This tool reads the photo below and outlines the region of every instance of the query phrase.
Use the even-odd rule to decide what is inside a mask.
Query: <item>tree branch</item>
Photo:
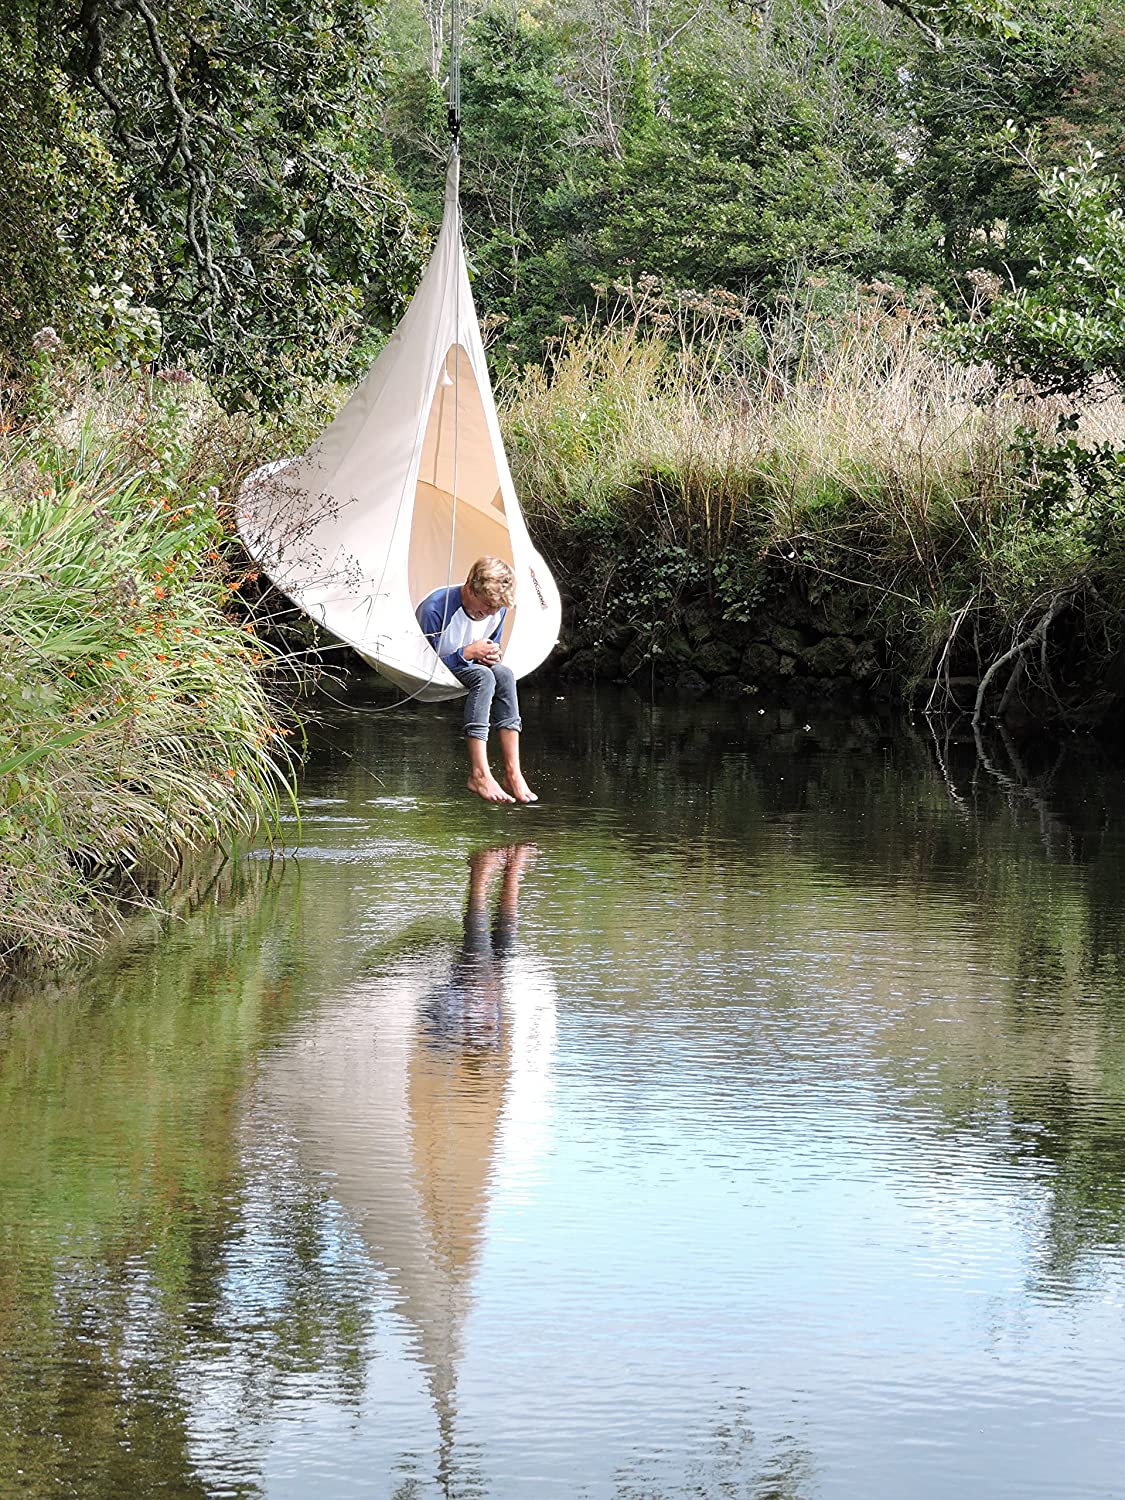
[[[920,30],[936,51],[944,50],[944,41],[941,35],[924,21],[906,0],[883,0],[884,5],[888,8],[901,14]]]
[[[1074,583],[1054,596],[1048,608],[1032,631],[1014,644],[1010,649],[994,660],[985,673],[979,684],[972,721],[974,728],[979,726],[983,713],[983,706],[988,686],[997,673],[1009,662],[1025,653],[1046,636],[1052,622],[1065,606],[1072,601],[1079,585]],[[1001,703],[1001,712],[1006,706],[1010,693],[1006,692]]]
[[[217,300],[224,280],[214,265],[211,246],[208,207],[211,189],[210,174],[194,154],[190,140],[192,120],[178,92],[174,66],[163,44],[155,14],[145,0],[130,0],[144,23],[163,84],[164,92],[176,122],[174,146],[182,161],[188,178],[188,198],[185,222],[185,234],[197,263],[203,271],[210,288],[212,304]]]

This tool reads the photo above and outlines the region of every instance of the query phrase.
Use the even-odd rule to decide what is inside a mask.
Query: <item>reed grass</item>
[[[1050,443],[1062,408],[1017,390],[991,396],[991,371],[958,366],[937,349],[926,308],[909,308],[880,288],[825,311],[799,298],[766,325],[725,294],[671,298],[645,284],[619,288],[613,311],[567,329],[545,364],[522,372],[502,393],[503,418],[517,488],[572,576],[592,568],[600,589],[631,548],[691,553],[709,569],[748,554],[788,562],[825,586],[865,590],[906,638],[918,669],[923,671],[965,599],[1009,623],[1046,591],[1065,585],[1089,561],[1080,514],[1061,511],[1044,527],[1016,453],[1021,430]],[[1125,444],[1125,406],[1117,394],[1086,407],[1079,428],[1085,440]],[[588,538],[590,518],[600,518],[620,545],[599,558],[571,541]]]
[[[245,580],[225,562],[229,523],[223,508],[223,489],[251,462],[262,435],[217,413],[201,391],[104,376],[54,393],[52,409],[20,422],[9,416],[0,444],[0,968],[66,959],[98,944],[107,922],[127,904],[150,904],[189,850],[239,839],[275,822],[281,799],[291,795],[292,759],[269,676],[281,663],[230,605]]]

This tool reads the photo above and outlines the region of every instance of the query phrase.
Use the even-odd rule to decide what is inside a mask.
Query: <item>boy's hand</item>
[[[486,664],[494,664],[500,660],[500,649],[496,643],[488,640],[471,643],[463,649],[463,654],[466,660]]]

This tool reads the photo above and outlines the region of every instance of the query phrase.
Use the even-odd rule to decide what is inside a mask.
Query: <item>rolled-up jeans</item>
[[[465,734],[470,737],[487,740],[490,726],[499,730],[508,729],[518,731],[522,729],[515,678],[512,670],[502,663],[491,665],[475,663],[454,674],[468,690],[464,718]]]

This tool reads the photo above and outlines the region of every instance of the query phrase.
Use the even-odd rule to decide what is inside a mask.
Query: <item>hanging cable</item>
[[[461,0],[451,0],[450,58],[448,112],[448,124],[452,140],[456,144],[459,139],[461,123],[460,51],[461,43]]]

